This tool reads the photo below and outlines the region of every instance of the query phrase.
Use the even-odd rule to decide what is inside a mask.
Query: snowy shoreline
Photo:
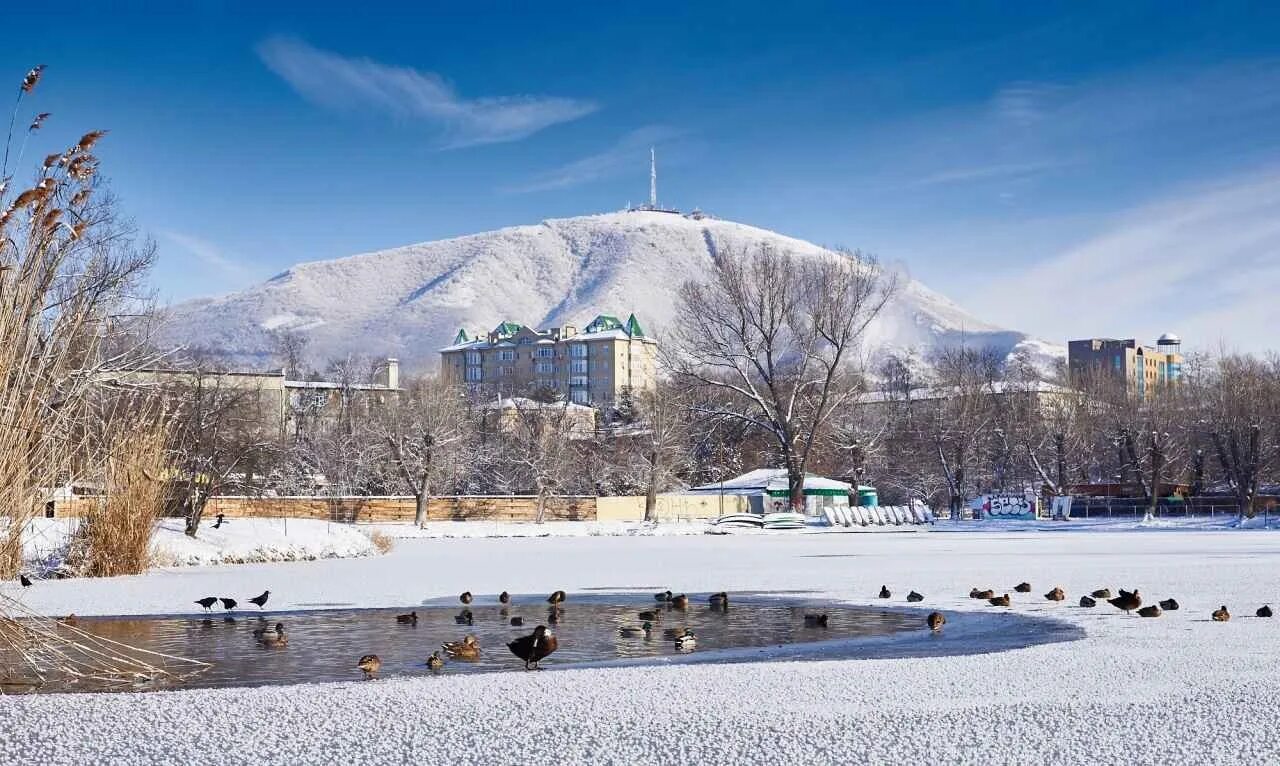
[[[971,586],[1006,590],[1026,579],[1035,590],[1014,596],[1014,614],[1060,620],[1083,632],[1082,639],[993,653],[887,659],[828,659],[558,670],[262,688],[98,695],[45,695],[0,698],[0,758],[12,763],[187,762],[209,757],[212,732],[234,732],[216,743],[219,760],[228,763],[516,762],[846,763],[851,762],[1077,763],[1268,762],[1280,757],[1280,737],[1270,716],[1280,701],[1280,669],[1272,656],[1280,622],[1250,616],[1263,603],[1279,604],[1280,538],[1264,530],[1186,529],[1156,534],[1130,529],[1049,529],[1032,531],[970,528],[967,534],[612,537],[401,540],[386,556],[287,563],[169,569],[128,578],[40,582],[17,597],[48,614],[156,614],[186,611],[189,600],[207,592],[242,596],[272,588],[271,611],[444,603],[466,588],[486,598],[501,590],[539,594],[563,587],[574,597],[622,590],[766,591],[796,598],[901,607],[908,588],[926,595],[919,607],[946,611],[950,619],[938,641],[965,644],[971,624],[995,619],[1006,611],[966,597]],[[1124,616],[1105,604],[1092,610],[1075,606],[1080,594],[1101,587],[1139,587],[1148,601],[1175,596],[1183,607],[1156,620]],[[1231,720],[1230,736],[1209,736],[1204,726],[1211,720]],[[1225,602],[1236,616],[1228,623],[1211,622],[1208,613]],[[1067,602],[1048,602],[1040,594],[1057,584],[1067,590]],[[883,583],[895,591],[888,602],[874,597]]]

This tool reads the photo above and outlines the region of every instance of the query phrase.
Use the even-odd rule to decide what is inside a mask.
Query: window
[[[577,404],[588,404],[590,400],[588,391],[581,389],[576,389],[571,392],[571,401]]]
[[[518,340],[518,345],[527,345],[532,343],[532,338],[528,337],[523,337]]]
[[[571,372],[577,374],[584,374],[588,372],[588,361],[584,359],[573,359],[571,362]]]
[[[570,379],[570,386],[584,386],[588,385],[588,380],[586,376],[572,376]]]
[[[483,378],[482,368],[478,366],[467,368],[465,378],[467,382],[480,382]]]
[[[510,366],[503,366],[499,368],[499,376],[511,376],[514,372],[514,368]]]
[[[468,351],[466,354],[466,363],[469,365],[480,365],[482,362],[482,354],[478,351]]]
[[[537,348],[537,358],[554,358],[554,348],[547,346]]]
[[[569,346],[570,356],[574,358],[585,358],[588,354],[588,345],[581,343],[575,344]]]
[[[501,350],[499,353],[499,361],[515,361],[516,357],[516,352],[513,350]]]
[[[536,363],[536,372],[540,374],[553,374],[555,371],[555,365],[550,362],[540,362],[542,361]]]

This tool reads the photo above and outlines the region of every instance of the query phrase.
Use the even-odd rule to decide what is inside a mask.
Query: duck
[[[1231,616],[1224,604],[1219,609],[1214,611],[1211,616],[1213,621],[1224,622],[1229,621]]]
[[[1046,600],[1055,601],[1062,601],[1066,598],[1065,593],[1060,587],[1056,587],[1044,595]]]
[[[655,601],[662,603],[670,602],[674,595],[672,591],[666,589],[666,591],[655,593],[654,596]]]
[[[445,663],[444,659],[440,655],[438,651],[437,651],[427,658],[426,663],[427,667],[433,671],[442,669]]]
[[[941,630],[946,621],[945,615],[936,611],[929,614],[926,621],[929,628],[934,632]]]
[[[1142,601],[1137,589],[1131,592],[1121,589],[1118,597],[1107,600],[1109,603],[1127,613],[1129,613],[1141,607]]]
[[[1091,592],[1091,596],[1096,599],[1107,600],[1111,598],[1112,594],[1110,588],[1101,588]]]
[[[455,620],[455,624],[470,626],[474,624],[474,616],[470,609],[465,609],[454,617]]]
[[[370,679],[376,676],[382,664],[380,658],[375,654],[369,654],[361,657],[357,663],[356,667],[364,672],[366,680]]]
[[[619,635],[623,637],[638,637],[643,636],[647,637],[651,631],[652,625],[649,621],[638,627],[634,626],[624,626],[619,628]]]
[[[978,599],[984,599],[988,600],[994,597],[995,595],[994,591],[990,589],[975,592],[971,593],[971,597]]]
[[[1269,618],[1273,616],[1273,613],[1269,605],[1263,605],[1256,610],[1256,616],[1262,618]]]
[[[924,596],[913,590],[907,595],[906,600],[909,602],[919,602],[924,600]]]
[[[505,590],[500,593],[498,597],[499,603],[505,606],[509,604],[511,599],[509,593]]]
[[[524,616],[514,616],[510,618],[510,625],[518,627],[523,626],[524,622]]]
[[[1079,604],[1081,607],[1090,608],[1095,607],[1097,603],[1095,599],[1089,596],[1082,596],[1080,599]]]
[[[410,624],[417,625],[418,617],[415,611],[405,614],[396,615],[396,622],[402,624]]]
[[[480,647],[477,637],[469,633],[461,642],[446,642],[441,645],[441,649],[453,659],[468,660],[474,660],[479,658],[480,654]]]
[[[469,591],[464,591],[459,597],[460,602],[465,605],[468,605],[472,603],[473,599],[472,593]]]
[[[1015,586],[1014,589],[1017,592],[1023,593],[1027,593],[1031,591],[1032,587],[1030,583],[1024,581]]]
[[[993,597],[988,599],[990,605],[995,606],[1003,606],[1007,607],[1010,606],[1011,600],[1009,594],[1007,593],[997,597]]]
[[[562,590],[557,590],[551,593],[547,599],[547,603],[554,605],[558,605],[562,603],[566,600],[566,593]]]
[[[524,661],[526,670],[538,669],[538,663],[558,649],[558,641],[555,635],[544,625],[538,625],[530,635],[520,637],[508,643],[509,650],[516,656]]]
[[[696,647],[696,636],[692,630],[686,629],[683,634],[675,639],[675,648],[679,650],[691,650]]]
[[[259,643],[266,647],[282,647],[287,646],[288,640],[282,623],[276,623],[273,630],[263,630],[260,635],[256,630],[255,635]]]
[[[662,618],[662,612],[655,610],[646,610],[638,613],[638,618],[643,621],[654,622],[660,621]]]
[[[824,628],[828,627],[829,619],[827,614],[823,613],[819,614],[804,614],[804,622],[806,627],[819,627]]]
[[[1176,599],[1170,598],[1159,602],[1160,609],[1167,611],[1175,611],[1179,609],[1179,605]]]
[[[978,588],[974,587],[969,591],[969,597],[974,599],[979,598],[979,594],[982,592]]]
[[[727,607],[729,599],[727,592],[721,592],[710,595],[709,599],[709,603],[712,609],[723,609]]]
[[[891,593],[888,588],[883,584],[879,592],[878,597],[882,599],[887,599],[891,598]]]
[[[687,595],[682,594],[673,597],[670,602],[670,606],[675,609],[682,610],[686,610],[690,604]]]
[[[1138,609],[1138,615],[1145,618],[1154,617],[1159,617],[1163,613],[1158,605],[1149,605]]]

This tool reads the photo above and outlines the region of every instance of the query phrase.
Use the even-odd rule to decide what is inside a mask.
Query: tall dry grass
[[[104,497],[82,516],[73,538],[66,566],[80,576],[107,577],[142,573],[149,565],[152,534],[168,500],[167,483],[159,479],[168,473],[168,455],[173,433],[167,421],[149,412],[139,413],[133,422],[116,428],[105,445]]]

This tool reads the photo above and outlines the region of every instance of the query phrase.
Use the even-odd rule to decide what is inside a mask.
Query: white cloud
[[[1019,178],[1035,175],[1053,169],[1060,168],[1068,164],[1066,161],[1051,160],[1027,161],[1026,162],[1004,163],[953,168],[932,173],[912,182],[916,186],[926,186],[994,180],[1001,180]]]
[[[603,151],[573,161],[540,174],[529,181],[504,188],[503,192],[522,193],[561,189],[576,186],[616,174],[622,167],[639,167],[647,163],[649,147],[675,137],[679,132],[663,126],[646,126],[627,133],[614,144]]]
[[[367,58],[346,57],[318,49],[294,38],[272,37],[257,45],[257,51],[263,62],[307,100],[334,109],[373,109],[428,122],[441,129],[443,149],[518,140],[555,124],[576,120],[598,109],[595,103],[578,99],[524,95],[467,99],[460,97],[446,80],[436,73],[383,64]]]
[[[238,281],[246,281],[256,278],[257,274],[247,266],[234,258],[227,255],[215,244],[198,237],[175,231],[161,231],[161,236],[204,263],[212,267],[225,276]]]
[[[1235,348],[1255,350],[1277,347],[1274,328],[1280,326],[1280,227],[1280,168],[1263,173],[1232,178],[1130,211],[1097,236],[1046,259],[1019,275],[993,281],[991,304],[1011,323],[1050,338],[1105,336],[1140,336],[1149,340],[1164,331],[1178,332],[1189,345],[1212,349],[1223,343]]]

